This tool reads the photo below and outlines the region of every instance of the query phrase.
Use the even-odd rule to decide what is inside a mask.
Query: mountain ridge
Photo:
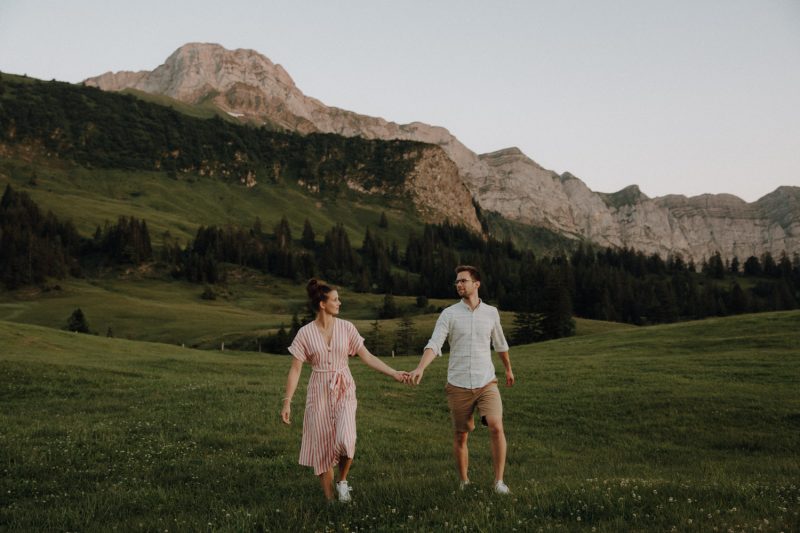
[[[800,207],[795,197],[800,196],[799,187],[781,187],[750,204],[732,194],[702,195],[689,198],[679,195],[650,198],[629,186],[614,193],[593,192],[580,178],[568,173],[559,174],[544,168],[515,147],[484,154],[473,153],[445,128],[417,122],[401,124],[326,105],[302,93],[286,70],[257,51],[245,49],[228,50],[218,44],[190,43],[175,50],[163,64],[152,71],[108,73],[85,80],[84,84],[111,91],[132,88],[193,103],[210,99],[221,110],[246,122],[282,128],[304,134],[319,132],[371,139],[402,139],[438,145],[456,165],[460,179],[483,210],[496,212],[509,219],[555,231],[571,238],[591,241],[601,246],[632,247],[648,253],[677,254],[697,260],[719,251],[724,257],[800,251]]]

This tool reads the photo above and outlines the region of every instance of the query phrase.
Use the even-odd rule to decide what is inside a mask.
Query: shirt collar
[[[467,310],[471,312],[477,311],[481,306],[482,304],[482,300],[483,299],[479,298],[479,302],[477,306],[476,306],[474,310],[468,305],[466,301],[462,298],[460,301],[461,305]]]

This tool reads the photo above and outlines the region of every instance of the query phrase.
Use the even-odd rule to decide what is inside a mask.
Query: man
[[[481,301],[478,295],[480,284],[480,273],[475,267],[463,265],[457,267],[455,285],[461,301],[445,309],[441,314],[417,368],[409,374],[410,383],[420,384],[425,369],[438,356],[443,355],[441,350],[446,338],[451,346],[446,390],[454,431],[453,450],[460,479],[460,488],[464,489],[469,483],[467,442],[469,434],[475,427],[473,415],[476,406],[481,416],[483,424],[488,426],[491,437],[491,446],[495,480],[494,489],[497,494],[509,494],[509,489],[503,480],[507,448],[502,419],[502,405],[491,355],[490,340],[505,367],[506,386],[513,386],[514,380],[508,350],[497,309]]]

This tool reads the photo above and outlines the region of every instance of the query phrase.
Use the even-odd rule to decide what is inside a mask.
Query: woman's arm
[[[393,369],[381,360],[369,352],[369,351],[363,344],[362,347],[356,352],[363,362],[373,369],[393,378],[394,379],[399,382],[404,382],[407,378],[407,372],[398,371]]]
[[[289,370],[286,383],[285,395],[283,399],[283,406],[281,412],[281,419],[286,424],[290,424],[291,420],[291,401],[298,384],[302,369],[302,361],[292,357],[292,364]]]

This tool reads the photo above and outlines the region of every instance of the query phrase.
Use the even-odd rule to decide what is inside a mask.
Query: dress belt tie
[[[344,366],[337,369],[312,369],[312,372],[325,373],[333,373],[334,375],[330,382],[329,387],[331,391],[335,390],[337,387],[344,388],[345,384],[344,380],[346,376],[345,375],[345,371],[349,370],[349,366]]]

